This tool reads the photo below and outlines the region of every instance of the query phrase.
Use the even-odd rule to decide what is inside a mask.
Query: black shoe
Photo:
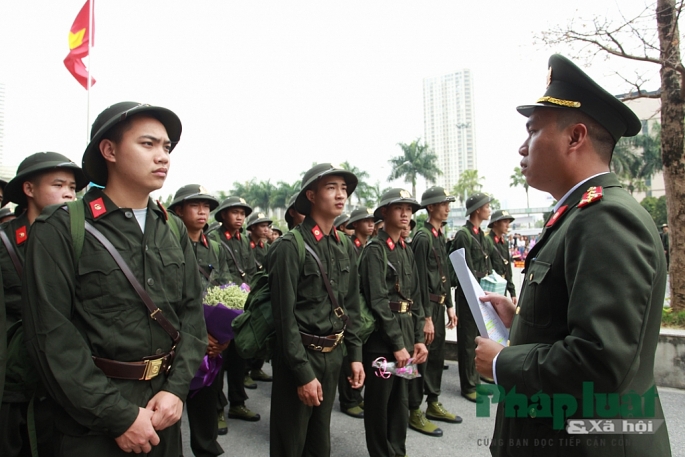
[[[364,410],[359,406],[354,406],[356,407],[346,409],[342,409],[342,412],[349,416],[354,418],[363,419],[364,417]]]

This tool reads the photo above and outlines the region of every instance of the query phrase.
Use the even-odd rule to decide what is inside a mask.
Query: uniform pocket
[[[117,291],[122,287],[122,280],[126,281],[124,277],[115,273],[119,268],[109,253],[103,252],[87,255],[82,255],[79,260],[78,267],[77,295],[81,300],[85,308],[96,309],[101,312],[114,311],[125,306],[125,302],[116,298]]]
[[[520,318],[527,323],[535,327],[545,327],[549,325],[551,321],[551,314],[550,310],[552,305],[549,285],[544,281],[550,270],[551,264],[535,259],[526,272],[526,283],[524,296],[520,305]]]
[[[298,288],[301,296],[308,299],[310,303],[320,302],[327,294],[323,281],[319,267],[311,257],[307,256],[304,264],[302,274],[303,274],[302,281]]]
[[[163,267],[162,276],[162,283],[164,288],[164,292],[169,302],[177,302],[181,300],[181,295],[184,282],[184,268],[185,260],[181,249],[160,249],[159,253]]]
[[[339,291],[342,296],[346,295],[349,289],[350,273],[350,260],[346,258],[338,260],[338,266],[340,275],[338,282],[338,287]]]

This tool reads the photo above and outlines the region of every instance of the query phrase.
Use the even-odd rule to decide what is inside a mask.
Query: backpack
[[[275,327],[271,299],[271,291],[268,279],[268,273],[264,270],[260,270],[255,275],[250,285],[250,290],[244,308],[244,312],[233,320],[232,325],[234,336],[233,343],[239,356],[245,359],[253,358],[264,359],[270,359],[272,354],[275,340]],[[299,269],[302,270],[305,260],[305,249],[304,240],[299,230],[293,230],[283,235],[285,239],[290,233],[294,237],[299,260]]]
[[[358,333],[364,345],[370,336],[376,328],[376,321],[372,311],[361,290],[360,289],[359,296],[361,325]],[[382,245],[381,248],[384,259],[384,267],[383,279],[387,274],[387,266],[388,264],[387,253]],[[365,248],[360,255],[358,259],[357,264],[359,267],[367,249]],[[376,242],[373,238],[369,243],[370,244]]]

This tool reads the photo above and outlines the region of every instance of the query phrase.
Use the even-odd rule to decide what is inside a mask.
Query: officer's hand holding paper
[[[459,285],[462,289],[466,298],[481,336],[505,345],[508,339],[509,332],[497,314],[495,310],[489,302],[481,302],[479,298],[486,295],[483,289],[471,272],[466,262],[463,247],[451,253],[449,257],[451,261],[459,281]],[[493,278],[490,282],[497,283],[497,279]]]

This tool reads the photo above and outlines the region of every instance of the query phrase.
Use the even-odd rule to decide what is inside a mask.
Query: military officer
[[[503,403],[499,404],[491,451],[494,456],[515,455],[528,456],[541,452],[534,444],[553,438],[555,456],[671,456],[667,425],[654,426],[653,433],[603,436],[608,439],[579,439],[565,430],[567,414],[574,419],[631,419],[644,422],[664,418],[654,379],[654,362],[666,286],[666,261],[652,217],[624,190],[610,168],[611,155],[618,138],[637,135],[642,129],[641,121],[632,111],[564,56],[554,55],[549,60],[547,91],[536,103],[516,108],[526,118],[527,137],[519,150],[522,172],[530,186],[550,193],[558,202],[540,237],[525,261],[525,280],[517,307],[503,296],[483,297],[492,302],[505,323],[511,325],[508,348],[488,339],[478,338],[477,367],[482,374],[493,377],[505,393],[515,388],[517,396],[527,398],[541,392],[553,396],[551,410],[561,410],[560,400],[563,395],[569,411],[556,419],[531,406],[524,417],[507,415]],[[622,407],[605,409],[597,404],[608,396],[617,398]]]
[[[493,270],[503,278],[507,280],[507,292],[515,305],[517,302],[515,285],[513,281],[512,261],[507,239],[510,223],[515,220],[507,210],[497,210],[492,214],[488,227],[490,230],[487,235],[492,247],[492,254],[491,258]]]
[[[186,226],[193,250],[197,259],[197,268],[207,286],[217,285],[236,280],[230,276],[228,265],[228,255],[215,240],[208,239],[203,231],[211,212],[220,204],[202,185],[190,184],[180,188],[176,193],[172,202],[168,209],[176,214]],[[219,429],[214,413],[216,409],[216,400],[222,385],[222,378],[217,376],[213,384],[194,391],[189,396],[186,403],[190,432],[190,446],[195,456],[217,456],[224,452],[217,440],[218,433],[227,434],[227,428]],[[215,358],[228,347],[229,341],[222,345],[208,332],[207,355]]]
[[[53,152],[41,152],[29,156],[20,163],[15,177],[5,186],[2,204],[14,203],[28,209],[20,217],[0,225],[0,267],[2,271],[6,318],[6,326],[5,330],[22,319],[21,310],[22,295],[21,288],[27,243],[29,238],[29,229],[43,209],[48,206],[74,200],[77,191],[85,187],[87,181],[81,169],[64,155]],[[7,387],[4,392],[0,416],[0,455],[11,457],[21,455],[30,452],[31,444],[28,439],[27,426],[28,405],[31,399],[25,392],[28,386],[17,384],[23,380],[13,379],[7,381]],[[36,412],[39,450],[44,454],[52,455],[52,425],[47,402],[34,400],[34,412]],[[25,363],[28,369],[34,370],[29,361],[25,359],[20,362]]]
[[[490,197],[484,193],[476,192],[466,200],[466,215],[468,219],[465,224],[455,235],[451,252],[464,247],[466,262],[473,275],[479,280],[487,275],[492,271],[490,256],[490,246],[480,225],[490,218]],[[478,334],[478,329],[462,289],[458,287],[455,291],[455,299],[457,303],[458,325],[457,323],[458,365],[461,388],[461,395],[469,401],[476,402],[476,386],[480,383],[479,376],[475,369],[474,357],[475,343],[475,338]],[[450,263],[453,284],[458,285],[455,273]]]
[[[445,355],[445,346],[446,328],[454,328],[457,320],[451,296],[451,281],[449,275],[449,260],[447,256],[446,238],[442,230],[442,223],[449,217],[450,203],[456,200],[441,187],[433,185],[423,193],[420,206],[428,212],[428,220],[416,231],[411,245],[416,261],[425,319],[423,330],[426,345],[429,351],[426,363],[419,366],[422,377],[410,381],[409,390],[409,427],[430,436],[442,436],[442,430],[429,420],[435,420],[451,423],[462,423],[462,418],[446,410],[439,400]],[[427,395],[427,410],[425,414],[420,409],[424,393]],[[444,315],[448,316],[447,323]]]
[[[208,235],[214,240],[220,242],[225,249],[229,256],[229,269],[232,275],[238,278],[240,283],[250,284],[253,276],[257,271],[257,264],[248,239],[243,233],[243,227],[245,220],[252,212],[252,208],[242,197],[230,196],[220,204],[215,213],[215,219],[222,225]],[[260,415],[252,411],[245,406],[245,402],[248,398],[244,388],[257,388],[256,384],[252,379],[245,375],[246,361],[239,356],[234,345],[230,345],[223,353],[224,365],[228,387],[229,417],[249,421],[260,421]],[[220,397],[219,406],[219,422],[223,416],[223,398]]]
[[[341,343],[345,343],[351,364],[350,384],[354,389],[363,386],[364,376],[361,360],[361,341],[357,333],[360,324],[358,276],[353,245],[335,230],[334,219],[342,213],[346,201],[357,185],[357,176],[345,170],[325,163],[314,166],[303,175],[301,190],[295,201],[295,210],[306,216],[304,221],[292,230],[300,232],[306,247],[304,264],[300,265],[299,243],[294,234],[285,234],[269,251],[267,259],[272,306],[276,328],[276,345],[272,362],[274,376],[271,400],[270,447],[271,456],[309,456],[326,457],[330,455],[330,418],[343,357]]]
[[[372,364],[379,357],[396,362],[398,367],[403,367],[412,360],[418,364],[425,362],[428,352],[424,342],[423,328],[424,324],[423,306],[417,266],[411,248],[405,244],[400,235],[402,230],[409,226],[411,215],[419,209],[419,204],[406,190],[395,188],[384,193],[379,206],[373,214],[385,221],[384,227],[363,251],[360,260],[361,291],[378,324],[363,347],[363,361],[366,374],[364,423],[366,434],[367,449],[371,457],[392,457],[406,454],[406,436],[408,417],[408,380],[394,375],[387,378],[376,376]]]
[[[70,217],[78,222],[79,210],[71,214],[56,205],[45,209],[32,226],[28,243],[22,291],[24,295],[22,308],[27,347],[52,400],[56,417],[58,455],[122,456],[129,452],[144,452],[153,455],[180,455],[180,420],[189,385],[205,352],[207,339],[202,310],[200,275],[194,267],[196,261],[185,227],[178,221],[180,238],[169,227],[167,210],[150,199],[149,194],[162,187],[169,171],[170,153],[181,137],[181,121],[169,109],[131,102],[120,102],[105,109],[93,123],[91,140],[83,156],[83,168],[90,181],[106,188],[87,191],[82,201],[86,224],[82,246],[73,241]],[[124,265],[130,270],[128,279],[123,270]]]
[[[247,219],[246,228],[249,234],[249,244],[255,258],[257,269],[261,270],[265,262],[268,248],[268,237],[267,237],[270,225],[274,222],[272,219],[267,217],[265,214],[260,212],[251,214]]]

